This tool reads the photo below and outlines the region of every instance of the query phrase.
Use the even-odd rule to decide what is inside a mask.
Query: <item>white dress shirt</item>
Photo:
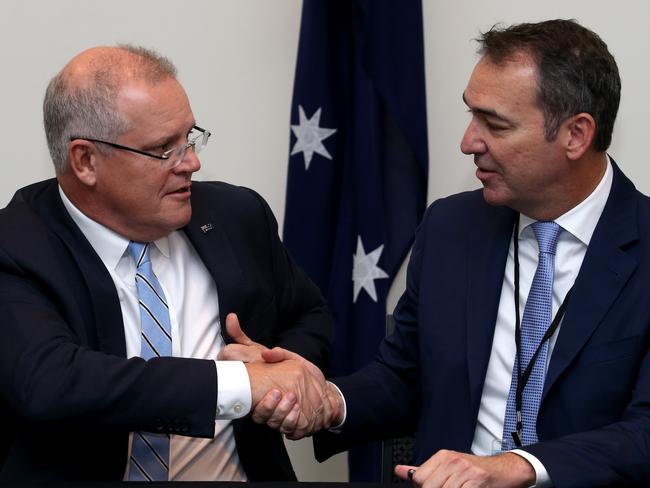
[[[172,356],[190,358],[216,360],[218,353],[224,346],[221,330],[217,289],[213,279],[195,250],[183,232],[177,231],[154,242],[150,249],[152,266],[168,301],[172,334]],[[238,457],[231,420],[245,416],[251,409],[251,393],[248,375],[244,363],[237,361],[215,361],[218,381],[217,410],[215,414],[215,435],[213,439],[206,439],[171,435],[169,480],[179,481],[210,480],[245,481],[246,477]],[[123,316],[127,358],[140,355],[141,332],[138,298],[135,282],[136,265],[126,251],[129,240],[87,217],[74,206],[59,186],[59,193],[68,212],[90,243],[106,267],[116,287]],[[124,480],[128,480],[129,463],[126,457]],[[129,455],[132,441],[132,432],[129,438]]]
[[[514,285],[514,245],[511,239],[506,265],[490,358],[483,389],[477,423],[471,450],[476,455],[489,455],[500,452],[507,399],[510,387],[516,349],[514,338],[515,330]],[[612,185],[613,173],[611,164],[608,159],[605,173],[595,190],[578,205],[555,220],[563,229],[558,238],[555,260],[552,305],[552,317],[556,314],[567,293],[573,285],[578,274],[593,232],[605,206]],[[522,214],[518,228],[520,270],[519,291],[519,309],[523,312],[538,262],[538,243],[531,225],[536,221]],[[514,452],[527,459],[534,467],[537,477],[536,487],[551,486],[551,480],[545,468],[537,458],[526,452],[515,448]],[[548,367],[561,324],[550,339],[546,367]]]

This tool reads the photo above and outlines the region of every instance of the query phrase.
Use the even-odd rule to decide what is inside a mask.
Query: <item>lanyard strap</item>
[[[515,394],[516,424],[516,432],[511,433],[517,447],[522,447],[521,434],[523,427],[522,414],[523,392],[528,382],[530,375],[538,357],[540,351],[545,342],[549,340],[557,330],[565,312],[572,292],[573,287],[568,291],[553,320],[546,331],[524,371],[522,373],[521,354],[521,325],[519,301],[519,250],[518,239],[519,223],[520,217],[517,213],[513,234],[514,254],[514,291],[515,313],[516,317],[515,326],[516,361],[517,375],[517,382]]]

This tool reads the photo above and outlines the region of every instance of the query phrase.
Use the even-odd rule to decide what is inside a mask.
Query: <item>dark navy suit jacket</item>
[[[8,206],[0,212],[0,410],[5,423],[0,443],[0,480],[120,480],[127,462],[128,431],[146,430],[202,437],[213,436],[217,394],[216,370],[212,361],[176,358],[163,358],[147,361],[137,358],[126,360],[125,338],[119,300],[112,279],[102,262],[64,209],[54,179],[20,189]],[[262,197],[249,190],[221,183],[194,183],[192,187],[193,218],[183,229],[216,283],[222,325],[228,312],[237,312],[244,330],[255,342],[286,347],[323,366],[328,360],[332,322],[319,291],[293,263],[278,238],[276,221]],[[281,480],[296,479],[279,433],[245,419],[233,422],[239,456],[249,480]]]
[[[415,460],[418,465],[442,448],[469,452],[472,443],[484,381],[490,355],[507,254],[514,227],[515,212],[507,208],[487,205],[480,190],[441,199],[430,206],[418,231],[408,269],[407,287],[395,310],[396,332],[382,343],[377,360],[356,374],[334,380],[343,392],[347,403],[347,418],[342,434],[323,433],[316,441],[317,456],[321,459],[352,442],[360,439],[394,437],[417,430]],[[639,192],[614,164],[614,183],[580,269],[549,365],[537,423],[539,443],[524,448],[542,461],[557,487],[590,486],[650,486],[650,236],[650,200]]]

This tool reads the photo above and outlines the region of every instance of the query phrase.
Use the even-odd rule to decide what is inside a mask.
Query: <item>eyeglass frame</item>
[[[191,147],[195,147],[198,140],[201,137],[205,139],[205,143],[201,146],[201,150],[206,145],[212,132],[195,125],[191,128],[200,131],[201,135],[183,145],[176,146],[160,155],[154,154],[137,149],[125,146],[115,143],[97,139],[85,137],[71,136],[70,138],[70,142],[77,140],[83,140],[91,142],[104,144],[117,149],[129,151],[138,154],[161,160],[161,166],[163,165],[162,161],[166,161],[170,159],[171,154],[180,147],[183,147],[184,151]],[[175,165],[171,166],[171,168],[178,166],[185,155],[185,151]]]

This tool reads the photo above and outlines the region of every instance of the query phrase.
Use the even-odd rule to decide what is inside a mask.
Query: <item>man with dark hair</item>
[[[210,133],[197,125],[173,64],[153,51],[131,46],[92,48],[77,55],[49,84],[44,103],[45,130],[57,178],[23,187],[0,213],[0,408],[13,431],[4,432],[0,463],[0,481],[113,480],[296,480],[280,434],[246,416],[266,392],[313,404],[295,417],[301,427],[317,427],[325,383],[322,374],[305,359],[321,366],[327,363],[332,322],[318,289],[293,262],[278,239],[276,222],[266,202],[253,191],[219,182],[192,182],[191,176],[201,167],[197,154],[207,144]],[[262,345],[288,348],[290,360],[277,363],[217,360],[220,352],[242,330]],[[261,345],[250,358],[273,360]]]
[[[342,394],[335,416],[336,432],[319,433],[315,446],[320,459],[357,441],[393,437],[416,431],[415,466],[396,466],[396,473],[422,487],[524,487],[529,486],[586,487],[650,485],[650,302],[647,298],[650,274],[650,199],[639,193],[605,151],[609,145],[620,96],[620,81],[615,61],[598,35],[572,21],[555,20],[492,29],[479,39],[481,56],[462,96],[472,116],[461,142],[461,151],[473,157],[483,189],[438,200],[429,207],[419,229],[409,263],[406,290],[394,311],[395,333],[383,342],[376,360],[352,376],[332,379]],[[295,414],[285,416],[287,407],[263,400],[256,412],[287,432],[295,425]],[[329,395],[338,396],[336,389],[328,387]],[[306,433],[297,427],[294,436]]]

